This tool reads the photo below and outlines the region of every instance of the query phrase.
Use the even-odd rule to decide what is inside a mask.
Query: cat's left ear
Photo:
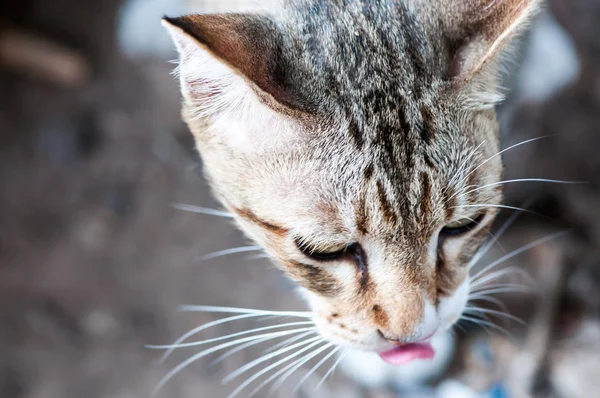
[[[249,98],[256,99],[272,108],[287,109],[297,109],[299,103],[293,94],[286,87],[286,71],[280,64],[281,55],[280,36],[274,22],[263,16],[244,14],[206,14],[204,15],[190,15],[174,18],[164,18],[162,22],[170,34],[180,55],[178,71],[183,95],[188,104],[198,108],[200,116],[206,116],[229,109],[243,109],[245,103]]]
[[[493,104],[495,96],[500,96],[497,92],[498,85],[497,78],[500,55],[507,47],[511,41],[527,24],[539,9],[541,0],[442,0],[440,6],[454,11],[450,12],[440,10],[444,22],[446,35],[453,49],[447,71],[447,76],[457,84],[468,90],[469,85],[472,89],[472,93],[481,95],[482,106],[489,101]]]

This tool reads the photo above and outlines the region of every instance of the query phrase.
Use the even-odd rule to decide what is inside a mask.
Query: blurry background
[[[148,397],[160,378],[172,367],[196,351],[192,349],[176,353],[166,364],[157,363],[161,353],[144,348],[145,344],[165,344],[201,323],[220,318],[216,315],[177,313],[179,304],[204,304],[287,310],[304,309],[293,288],[270,263],[252,253],[225,256],[202,261],[204,255],[249,244],[225,219],[175,210],[172,202],[219,208],[208,192],[189,134],[179,118],[179,94],[171,73],[175,53],[159,22],[162,14],[237,9],[236,2],[220,0],[5,0],[0,3],[0,398]],[[506,202],[546,216],[522,215],[481,263],[486,264],[557,230],[572,229],[568,236],[540,245],[502,264],[526,269],[539,288],[538,295],[494,294],[515,315],[526,319],[528,328],[490,316],[490,321],[508,330],[510,337],[492,327],[463,324],[455,337],[455,353],[449,369],[438,369],[430,388],[413,387],[401,377],[383,377],[381,368],[358,380],[339,371],[317,392],[312,391],[320,377],[311,378],[298,396],[355,398],[422,397],[595,397],[600,389],[600,182],[600,8],[599,0],[552,0],[518,48],[518,58],[506,83],[508,99],[500,109],[504,147],[538,136],[551,136],[505,153],[506,179],[538,177],[590,182],[584,185],[508,184]],[[233,356],[219,366],[208,367],[211,358],[192,365],[166,385],[158,395],[173,398],[225,398],[233,386],[221,386],[223,376],[260,354],[258,349]],[[206,330],[201,337],[211,338],[263,323],[241,322]],[[278,397],[291,397],[291,387],[284,386]]]

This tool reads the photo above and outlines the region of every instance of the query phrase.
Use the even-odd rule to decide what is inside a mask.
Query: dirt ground
[[[218,315],[176,312],[180,304],[200,304],[288,310],[304,310],[291,285],[268,261],[243,254],[202,261],[201,255],[249,244],[227,219],[183,212],[170,206],[176,202],[218,208],[203,179],[193,145],[179,117],[179,96],[167,62],[152,60],[128,60],[118,52],[114,19],[121,1],[29,0],[0,4],[0,37],[7,29],[31,32],[77,51],[89,66],[89,77],[74,85],[59,84],[25,69],[0,67],[0,398],[111,398],[148,397],[164,373],[188,356],[179,352],[164,365],[158,362],[161,353],[147,349],[146,344],[164,344],[201,323],[217,319]],[[525,138],[551,134],[559,138],[506,156],[508,178],[539,177],[585,181],[589,184],[572,188],[508,187],[508,200],[519,205],[534,197],[531,209],[556,221],[526,217],[507,235],[507,248],[516,247],[557,228],[573,228],[572,236],[560,244],[546,245],[518,261],[543,283],[541,300],[508,297],[507,306],[531,321],[529,332],[515,327],[518,343],[509,344],[500,337],[485,337],[493,350],[511,353],[491,370],[474,364],[472,343],[481,336],[470,329],[461,338],[461,350],[451,374],[466,383],[486,389],[493,381],[527,387],[522,396],[592,397],[598,382],[589,376],[600,360],[598,317],[600,306],[600,219],[599,176],[600,83],[599,4],[594,0],[553,1],[550,8],[574,40],[584,69],[578,80],[545,101],[520,103],[512,97],[503,109],[506,146]],[[197,362],[168,383],[158,396],[173,398],[221,398],[231,392],[231,387],[220,385],[222,376],[256,356],[258,349],[232,357],[219,366],[208,367],[211,358]],[[339,373],[320,391],[299,396],[358,398],[395,397],[391,391],[367,391]],[[207,338],[233,333],[258,323],[241,321],[235,325],[222,325],[204,333]],[[513,370],[527,358],[531,374],[520,381]],[[286,387],[274,396],[290,397]],[[575,388],[567,381],[581,380]]]

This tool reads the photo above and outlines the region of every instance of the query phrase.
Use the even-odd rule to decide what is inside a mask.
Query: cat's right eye
[[[296,240],[296,245],[301,252],[308,257],[314,260],[321,261],[330,261],[338,259],[345,255],[350,245],[345,244],[341,245],[334,245],[330,247],[322,248],[316,248],[307,243],[300,240]]]
[[[453,237],[463,235],[469,232],[477,227],[485,217],[485,214],[481,214],[474,218],[464,218],[460,220],[451,223],[447,225],[441,230],[440,235],[446,237]]]

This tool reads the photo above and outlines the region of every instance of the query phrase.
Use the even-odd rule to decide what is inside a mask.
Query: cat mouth
[[[433,359],[435,355],[435,351],[429,342],[423,342],[419,343],[412,343],[398,346],[386,351],[378,353],[382,360],[389,364],[396,366],[403,365],[416,360]]]

